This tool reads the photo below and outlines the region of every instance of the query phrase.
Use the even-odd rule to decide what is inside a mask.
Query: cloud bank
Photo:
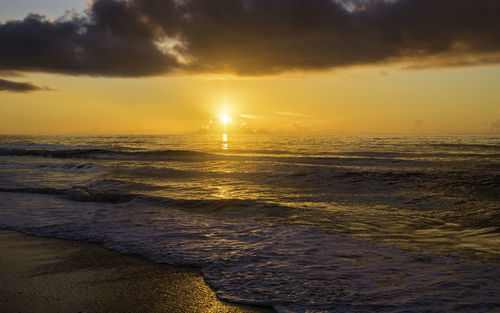
[[[40,90],[49,90],[46,88],[37,86],[32,83],[28,82],[16,82],[3,79],[0,78],[0,91],[6,91],[24,93]]]
[[[22,20],[12,20],[0,25],[0,71],[23,71],[46,72],[80,75],[135,77],[178,73],[231,73],[241,75],[265,75],[293,71],[323,70],[350,66],[396,62],[403,62],[412,68],[420,68],[500,63],[500,1],[490,0],[216,0],[95,0],[84,14],[63,16],[53,22],[33,13]]]

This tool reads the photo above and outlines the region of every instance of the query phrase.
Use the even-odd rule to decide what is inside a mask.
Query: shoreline
[[[200,270],[192,267],[184,266],[175,266],[156,263],[143,257],[125,255],[109,250],[98,244],[76,241],[33,236],[11,230],[0,230],[0,282],[0,311],[5,312],[141,312],[222,312],[241,313],[274,312],[273,309],[232,303],[217,299],[215,294],[205,282]]]

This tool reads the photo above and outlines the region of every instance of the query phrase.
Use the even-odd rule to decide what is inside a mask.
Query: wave
[[[4,148],[0,150],[0,156],[34,156],[58,158],[99,158],[128,157],[137,158],[141,157],[174,158],[178,158],[209,157],[214,155],[208,153],[186,150],[165,150],[143,151],[135,151],[117,150],[96,148],[88,149],[18,149]]]
[[[66,159],[72,158],[85,159],[138,160],[161,161],[198,161],[215,160],[238,161],[242,160],[279,162],[283,163],[294,164],[342,165],[372,166],[377,165],[396,165],[400,166],[411,165],[417,165],[425,163],[425,161],[420,161],[397,158],[356,157],[330,156],[286,156],[282,154],[268,155],[227,155],[188,150],[163,150],[135,151],[94,148],[92,149],[55,149],[50,150],[36,149],[0,149],[0,156],[33,156]]]
[[[93,202],[116,203],[128,202],[134,198],[134,195],[108,191],[104,192],[94,191],[84,187],[73,187],[68,189],[60,188],[43,187],[39,188],[35,187],[22,187],[18,188],[0,188],[0,192],[23,193],[40,194],[44,195],[65,196],[69,200],[80,202]]]
[[[469,149],[491,150],[499,150],[500,152],[500,145],[494,144],[490,144],[468,143],[432,143],[428,146],[434,147],[451,148],[460,151],[460,150]]]
[[[395,152],[389,152],[369,151],[359,151],[355,152],[340,152],[335,154],[341,155],[354,156],[359,157],[380,158],[402,158],[410,156],[412,154],[407,153]],[[321,154],[332,154],[330,153],[324,152]]]
[[[496,158],[500,157],[500,153],[495,153],[487,151],[473,152],[455,152],[457,151],[449,152],[388,152],[366,151],[361,151],[357,152],[348,152],[330,153],[324,152],[320,154],[329,155],[335,154],[340,155],[359,157],[380,158],[395,158],[408,159],[433,158],[447,160],[447,159],[480,158]]]
[[[248,154],[255,155],[253,154],[268,155],[273,155],[300,154],[305,154],[294,151],[286,150],[266,149],[232,149],[230,150],[224,151],[224,154]]]
[[[30,163],[8,162],[0,162],[0,165],[5,168],[12,169],[29,169],[38,170],[36,169],[55,171],[96,171],[100,169],[100,167],[94,164],[75,162],[61,163],[57,162],[49,163],[50,162],[44,163]]]
[[[122,175],[126,175],[130,176],[146,178],[165,179],[187,179],[192,178],[207,177],[209,174],[209,172],[202,172],[194,170],[177,169],[164,167],[153,167],[143,166],[141,167],[135,167],[131,168],[123,167],[114,167],[113,171]]]
[[[66,189],[62,189],[46,187],[30,187],[8,188],[4,188],[0,187],[0,192],[4,192],[23,193],[46,194],[47,195],[65,195],[66,191]]]
[[[0,142],[0,149],[20,149],[43,150],[54,150],[77,149],[94,149],[99,148],[103,149],[108,146],[101,145],[95,146],[97,145],[75,145],[53,144],[42,143],[28,142]],[[0,138],[1,140],[1,135]]]
[[[90,188],[78,186],[68,188],[55,188],[45,187],[39,188],[31,187],[9,188],[0,188],[0,192],[15,193],[23,193],[58,196],[62,196],[66,199],[76,202],[90,202],[119,204],[134,201],[159,207],[182,209],[207,214],[216,215],[220,213],[227,217],[232,215],[240,217],[245,216],[253,216],[264,215],[268,217],[285,217],[290,215],[297,209],[281,205],[250,200],[238,199],[177,199],[164,197],[150,196],[140,194],[124,193],[117,191],[110,190],[106,191],[98,191]]]
[[[53,150],[39,149],[11,149],[7,148],[5,149],[0,149],[0,155],[5,156],[31,156],[54,157],[66,158],[77,157],[83,157],[93,155],[111,153],[111,150],[99,149],[71,149],[61,150],[57,149]]]

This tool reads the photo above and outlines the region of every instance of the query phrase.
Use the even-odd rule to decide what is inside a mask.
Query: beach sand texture
[[[95,244],[30,236],[11,231],[0,230],[0,312],[149,312],[274,312],[269,309],[251,307],[224,302],[216,298],[215,294],[205,283],[201,274],[197,269],[158,264],[141,257],[122,255]]]

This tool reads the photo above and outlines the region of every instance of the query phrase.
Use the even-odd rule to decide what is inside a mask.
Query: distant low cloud
[[[221,122],[220,116],[211,116],[209,122],[202,128],[197,131],[200,133],[220,133],[224,132],[235,133],[254,133],[255,131],[247,125],[247,123],[238,119],[232,119],[229,123],[225,124]]]
[[[0,91],[6,91],[24,93],[41,90],[49,90],[49,88],[44,87],[40,87],[30,82],[16,82],[3,79],[0,78]]]
[[[52,21],[32,13],[22,20],[12,20],[0,25],[0,71],[43,72],[83,75],[132,77],[182,73],[230,73],[240,75],[265,75],[293,71],[312,71],[359,65],[402,62],[410,69],[500,63],[500,1],[492,0],[216,0],[95,0],[86,12],[79,15],[68,15]]]
[[[500,119],[497,119],[497,120],[491,123],[490,126],[490,131],[496,133],[500,133]]]
[[[417,118],[413,124],[412,129],[412,131],[418,131],[420,130],[424,123],[419,117],[418,120]]]
[[[256,119],[260,118],[256,115],[248,113],[244,114],[240,114],[240,117],[246,119]]]
[[[286,111],[288,112],[275,112],[276,115],[284,116],[295,117],[307,117],[308,115],[303,114],[294,112],[290,112]]]

